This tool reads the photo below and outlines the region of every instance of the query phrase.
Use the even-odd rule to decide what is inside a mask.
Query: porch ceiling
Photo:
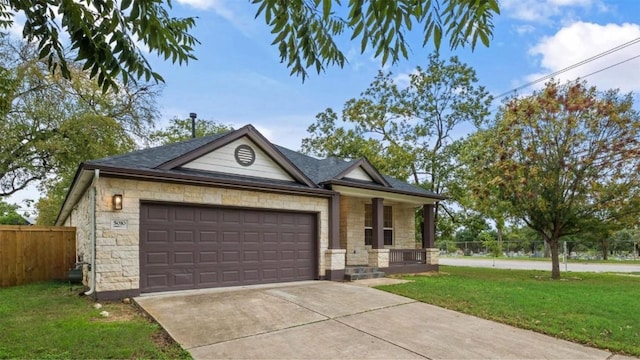
[[[440,199],[412,195],[394,192],[384,191],[339,185],[332,185],[332,190],[339,192],[341,195],[372,199],[373,198],[382,198],[390,202],[395,202],[415,206],[419,206],[427,204],[434,204],[442,199]]]

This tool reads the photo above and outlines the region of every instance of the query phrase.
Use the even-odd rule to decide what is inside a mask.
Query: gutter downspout
[[[95,292],[96,282],[96,268],[95,264],[96,256],[96,184],[99,178],[99,169],[95,169],[93,179],[90,186],[90,236],[89,234],[90,242],[91,261],[90,264],[91,268],[90,283],[90,289],[83,295],[91,295]]]

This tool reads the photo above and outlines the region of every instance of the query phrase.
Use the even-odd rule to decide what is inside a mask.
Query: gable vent
[[[245,144],[243,144],[236,147],[234,154],[237,163],[243,166],[249,166],[253,164],[255,160],[255,153],[253,149],[249,146]]]

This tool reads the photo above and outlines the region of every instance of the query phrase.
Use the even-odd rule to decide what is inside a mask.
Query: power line
[[[543,81],[551,78],[568,71],[613,53],[640,42],[640,37],[639,37],[610,49],[602,52],[591,57],[542,77],[530,82],[508,91],[496,96],[494,100],[502,98],[521,89],[529,87]],[[639,57],[639,55],[601,69],[582,77],[583,78],[593,75]]]

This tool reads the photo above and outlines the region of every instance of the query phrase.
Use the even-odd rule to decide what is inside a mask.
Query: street
[[[509,260],[488,258],[470,257],[440,257],[439,264],[443,265],[469,267],[478,267],[506,269],[535,270],[551,270],[551,261]],[[625,263],[618,264],[612,263],[570,263],[565,264],[561,262],[560,267],[560,271],[579,272],[595,272],[640,273],[640,259],[637,265]]]

